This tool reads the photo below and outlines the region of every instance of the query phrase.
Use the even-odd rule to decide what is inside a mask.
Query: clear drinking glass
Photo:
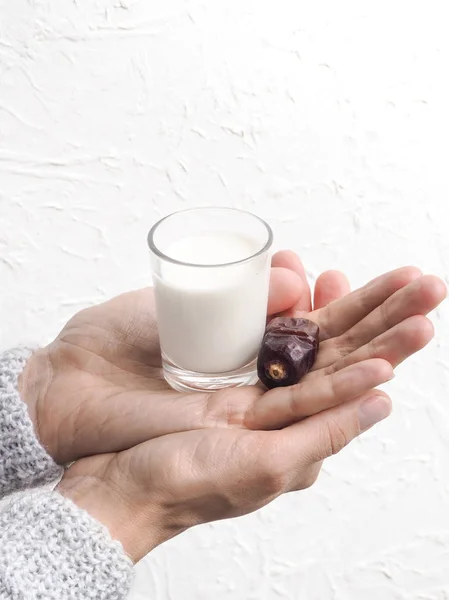
[[[265,331],[273,234],[268,224],[251,213],[229,208],[196,208],[172,214],[155,224],[147,237],[152,260],[153,277],[164,374],[169,384],[177,390],[215,390],[220,388],[250,384],[257,381],[256,358]]]

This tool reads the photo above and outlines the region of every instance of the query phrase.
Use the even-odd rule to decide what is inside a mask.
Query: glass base
[[[208,374],[199,373],[182,369],[176,366],[163,356],[163,370],[164,376],[169,385],[177,391],[184,392],[208,392],[215,391],[226,388],[239,387],[249,385],[253,385],[258,381],[257,370],[257,361],[255,360],[240,369],[226,373]]]

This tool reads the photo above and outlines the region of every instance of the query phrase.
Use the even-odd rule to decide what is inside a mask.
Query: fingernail
[[[384,396],[374,396],[364,402],[359,408],[359,424],[361,432],[365,431],[384,419],[389,416],[392,408]]]

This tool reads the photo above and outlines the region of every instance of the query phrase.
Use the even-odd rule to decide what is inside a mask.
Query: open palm
[[[393,367],[426,344],[434,334],[430,322],[423,316],[437,305],[445,295],[445,285],[435,277],[423,277],[416,268],[404,268],[382,276],[364,287],[340,299],[334,300],[347,291],[345,280],[338,274],[328,274],[317,283],[315,308],[312,312],[310,293],[301,263],[294,254],[284,252],[274,256],[270,315],[286,309],[297,314],[306,314],[320,326],[322,338],[318,359],[313,371],[297,386],[265,392],[259,387],[229,389],[210,394],[200,393],[181,393],[171,390],[163,379],[152,290],[148,289],[125,294],[106,303],[80,312],[69,322],[51,345],[36,355],[32,369],[47,374],[46,383],[33,395],[31,385],[25,397],[42,441],[56,460],[63,463],[88,455],[120,451],[167,434],[205,428],[277,429],[311,415],[356,398],[391,378]]]

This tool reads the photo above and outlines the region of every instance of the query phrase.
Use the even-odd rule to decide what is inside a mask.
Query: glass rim
[[[150,230],[147,237],[147,241],[150,251],[161,259],[180,266],[200,268],[215,268],[243,264],[251,261],[262,255],[269,250],[273,243],[274,237],[273,231],[269,224],[262,218],[249,211],[234,208],[222,207],[197,207],[173,212],[167,215],[155,223]],[[259,251],[245,258],[236,261],[213,264],[201,264],[181,261],[168,256],[157,247],[154,240],[155,233],[161,224],[175,215],[202,210],[218,210],[233,211],[237,213],[244,214],[252,217],[259,221],[266,229],[268,236],[267,241]]]

